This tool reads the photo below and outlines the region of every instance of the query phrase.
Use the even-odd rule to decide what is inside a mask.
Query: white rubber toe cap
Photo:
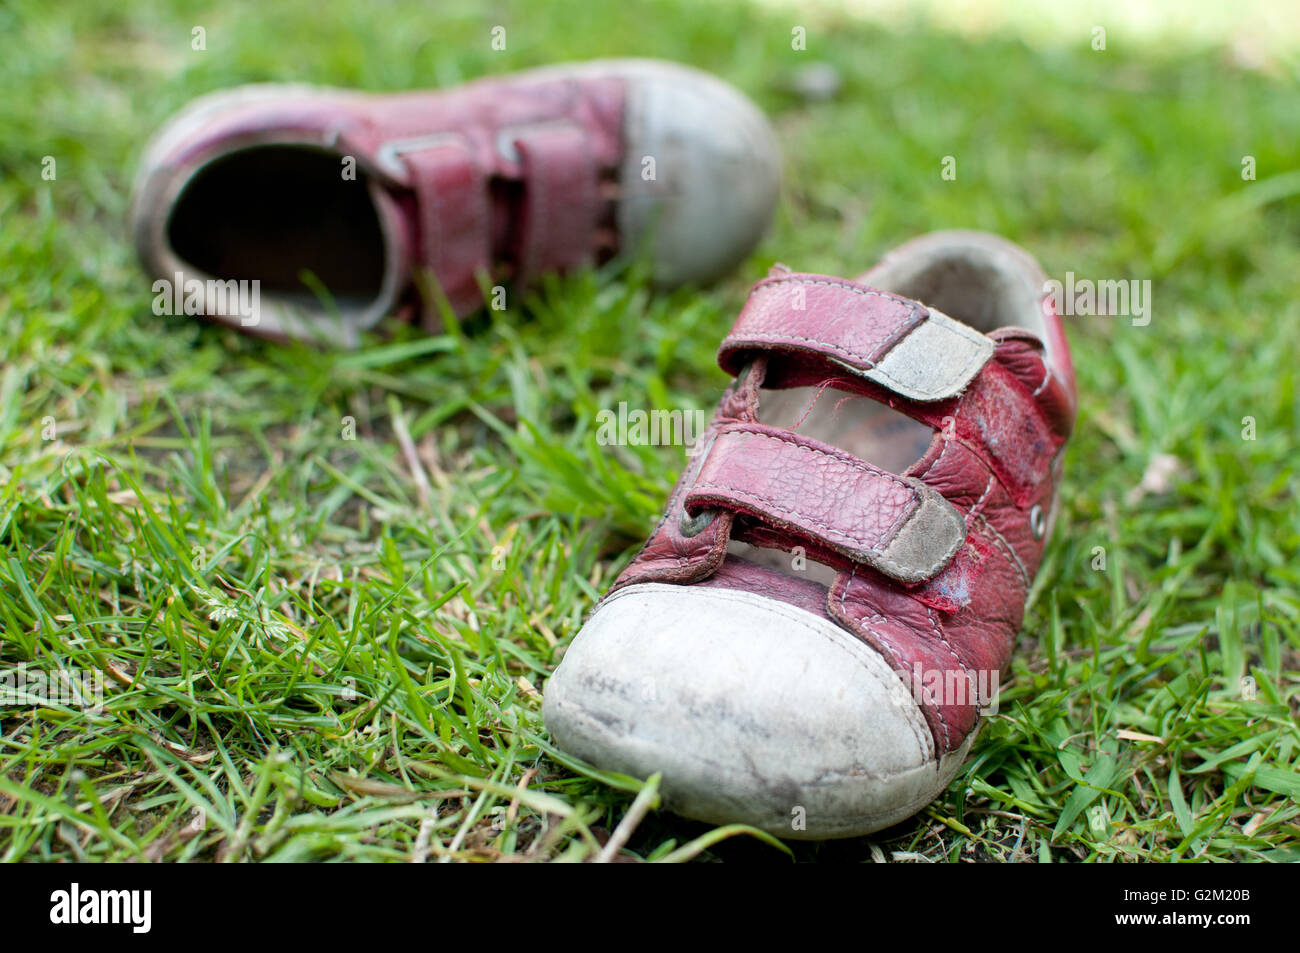
[[[919,707],[880,655],[845,630],[802,609],[750,593],[725,589],[641,583],[619,591],[602,604],[578,635],[546,687],[544,709],[546,724],[558,746],[601,768],[641,777],[662,771],[665,804],[681,815],[715,823],[748,823],[785,838],[806,839],[852,836],[879,830],[916,812],[944,789],[964,759],[966,747],[936,762],[932,738]]]
[[[663,286],[708,282],[726,273],[755,248],[772,219],[780,188],[780,152],[771,127],[757,107],[734,87],[702,71],[667,62],[616,60],[614,72],[627,79],[624,164],[620,177],[623,195],[617,215],[624,246],[632,249],[651,241],[655,282]]]

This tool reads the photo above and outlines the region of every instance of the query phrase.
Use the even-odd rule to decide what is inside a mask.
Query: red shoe
[[[431,328],[438,325],[438,307],[424,304],[412,282],[413,272],[425,268],[458,316],[485,305],[479,281],[524,283],[540,274],[604,261],[649,240],[655,281],[663,285],[709,281],[730,269],[756,244],[771,218],[779,183],[779,160],[773,132],[757,109],[734,88],[693,68],[647,60],[614,60],[559,66],[429,92],[374,94],[301,86],[249,86],[211,94],[192,103],[159,132],[146,152],[135,188],[131,226],[142,261],[155,283],[157,310],[204,314],[258,334],[351,341],[390,312],[419,313]],[[255,309],[245,298],[256,287]]]
[[[1000,238],[977,233],[932,234],[898,248],[856,283],[819,275],[776,273],[757,284],[719,353],[720,366],[735,376],[652,537],[584,625],[545,688],[544,717],[557,746],[601,768],[642,777],[661,771],[665,804],[684,815],[716,823],[744,822],[792,839],[854,836],[880,829],[915,813],[944,790],[961,766],[1007,667],[1052,520],[1064,446],[1075,416],[1074,376],[1061,324],[1044,294],[1044,276],[1027,253]]]

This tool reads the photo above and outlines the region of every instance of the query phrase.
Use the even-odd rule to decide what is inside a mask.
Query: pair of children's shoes
[[[1053,519],[1064,447],[1075,416],[1075,384],[1066,341],[1034,259],[1004,239],[981,233],[945,231],[904,244],[855,281],[778,269],[755,286],[717,357],[733,378],[650,539],[590,616],[546,687],[543,716],[557,746],[603,769],[644,777],[661,772],[664,801],[680,814],[717,823],[745,822],[787,838],[826,838],[869,833],[916,813],[950,784],[996,700]],[[308,87],[255,86],[215,94],[192,104],[159,133],[145,155],[131,221],[141,257],[152,276],[192,287],[201,312],[260,334],[351,342],[393,311],[435,328],[442,309],[468,315],[499,281],[518,289],[545,272],[561,272],[646,248],[659,285],[704,282],[725,272],[750,251],[770,221],[780,180],[773,133],[755,106],[728,85],[689,68],[649,61],[602,61],[540,70],[436,92],[376,96]],[[229,278],[260,281],[257,314],[235,313],[221,290]]]

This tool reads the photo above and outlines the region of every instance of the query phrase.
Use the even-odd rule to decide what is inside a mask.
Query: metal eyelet
[[[683,507],[679,524],[679,534],[686,538],[695,537],[705,530],[714,520],[718,514],[718,510],[708,509],[702,510],[692,518],[687,510]]]
[[[1046,530],[1046,519],[1041,505],[1034,505],[1029,514],[1029,519],[1032,535],[1035,540],[1041,540],[1045,534]]]

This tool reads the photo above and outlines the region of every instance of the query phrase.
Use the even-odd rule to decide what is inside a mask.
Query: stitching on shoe
[[[986,464],[986,469],[989,469],[989,476],[984,491],[969,512],[970,517],[974,517],[979,515],[981,509],[987,501],[987,500],[995,481],[995,477],[992,471]]]
[[[831,536],[837,537],[855,545],[858,550],[880,555],[881,551],[880,544],[868,546],[866,540],[844,533],[825,524],[813,517],[794,510],[789,510],[788,515],[796,520],[802,520]],[[738,488],[709,482],[695,484],[697,489],[717,489],[738,495],[760,503],[764,503],[776,509],[780,509],[780,505],[776,501],[762,495]]]
[[[1044,367],[1044,375],[1042,381],[1032,393],[1032,396],[1038,396],[1048,385],[1051,375],[1051,368],[1047,365],[1046,361],[1043,361]]]
[[[866,297],[877,297],[897,303],[907,308],[909,315],[905,334],[893,341],[886,353],[920,323],[920,311],[924,309],[928,318],[929,309],[912,300],[878,290],[859,287],[843,281],[800,277],[784,277],[764,280],[749,293],[751,298],[768,289],[781,284],[816,285],[839,288]],[[759,333],[737,337],[735,346],[742,346],[745,341],[776,343],[800,341],[830,349],[865,365],[868,370],[877,370],[877,363],[860,353],[823,340],[793,334]],[[733,339],[729,334],[724,343]],[[892,335],[899,333],[897,328]]]
[[[798,277],[791,276],[765,280],[751,292],[750,297],[778,284],[817,285],[836,287],[867,297],[874,296],[893,301],[906,307],[914,314],[923,306],[913,300],[878,290],[854,285],[844,281],[829,279]]]
[[[931,733],[922,713],[920,717],[921,727],[914,723],[912,719],[906,719],[922,751],[926,751],[925,736]],[[864,628],[876,638],[886,643],[897,654],[897,647],[887,640],[881,631],[872,624],[864,624]],[[940,719],[943,730],[945,748],[951,748],[949,730],[940,710],[936,709]],[[896,670],[891,670],[905,690],[911,687],[903,680],[903,676]],[[920,712],[920,706],[912,696],[912,691],[908,690],[908,694]],[[936,759],[942,756],[937,751],[933,753]],[[933,736],[929,739],[933,748]],[[924,733],[920,729],[924,726]]]
[[[831,342],[799,335],[789,334],[779,334],[772,332],[758,332],[745,335],[737,339],[737,346],[743,346],[749,342],[782,343],[800,341],[829,349],[850,358],[855,362],[865,365],[866,369],[874,370],[878,368],[877,363],[857,352]]]
[[[944,457],[951,446],[953,442],[952,438],[945,436],[940,454],[930,463],[922,473],[914,474],[918,478],[922,478],[928,476]]]
[[[931,607],[925,606],[927,617],[933,631],[947,649],[967,679],[969,689],[973,691],[977,687],[971,684],[971,675],[967,672],[963,662],[944,635]],[[944,728],[945,740],[945,747],[952,751],[951,741],[946,718],[943,713],[943,706],[935,703],[934,708]]]
[[[878,612],[868,621],[860,620],[858,624],[886,647],[891,656],[889,668],[902,680],[902,676],[894,665],[899,663],[900,653],[897,646],[885,634],[874,627],[874,621],[886,622],[885,617]],[[918,703],[917,708],[920,718],[920,726],[908,720],[923,752],[927,749],[924,738],[930,736],[930,748],[934,748],[934,740]],[[846,617],[851,618],[846,602],[848,589],[856,575],[856,565],[851,571],[848,579],[840,590],[840,606],[842,614]],[[943,725],[945,737],[945,747],[949,746],[947,727]],[[941,756],[935,750],[932,755],[937,761]],[[925,728],[923,736],[920,728]]]
[[[987,520],[982,514],[975,514],[970,515],[991,538],[991,542],[998,546],[1005,556],[1009,558],[1018,571],[1023,585],[1026,591],[1031,587],[1031,579],[1025,566],[1010,544]]]
[[[882,378],[905,396],[910,392],[929,398],[946,393],[944,388],[924,388],[906,384],[881,368],[880,364],[856,352],[833,343],[794,334],[756,333],[739,337],[738,344],[748,341],[775,343],[801,341],[830,349],[864,364],[866,369]],[[907,306],[910,318],[916,318],[923,305],[903,297],[871,289],[865,289],[840,281],[791,277],[768,280],[751,292],[751,297],[768,288],[779,284],[820,285],[839,288],[864,296],[875,296]],[[988,338],[954,320],[952,325],[935,325],[972,343],[978,343]],[[959,379],[965,376],[979,356],[978,352],[962,365],[961,371],[953,377]],[[915,321],[894,345],[900,344],[919,324]],[[931,309],[925,308],[927,320]],[[892,345],[885,355],[894,349]]]
[[[854,544],[857,548],[878,556],[881,565],[899,572],[906,572],[912,569],[882,554],[895,539],[904,524],[915,518],[923,503],[920,491],[902,479],[886,471],[873,469],[864,464],[855,463],[819,449],[813,448],[779,436],[743,427],[731,428],[727,433],[738,433],[788,444],[799,450],[814,453],[873,477],[885,478],[909,492],[917,505],[911,514],[903,512],[896,517],[876,544],[868,546],[867,540],[844,533],[809,515],[793,510],[788,511],[790,516],[808,523],[828,534]],[[780,509],[778,502],[758,493],[713,482],[696,482],[692,489],[714,489],[735,494]],[[955,545],[948,556],[957,550]]]
[[[778,435],[741,426],[731,428],[725,433],[742,433],[766,439],[776,440],[793,446],[797,449],[818,454],[872,476],[886,478],[912,493],[915,497],[919,495],[915,488],[900,477],[881,469],[851,459],[845,459],[841,456],[796,442]]]

